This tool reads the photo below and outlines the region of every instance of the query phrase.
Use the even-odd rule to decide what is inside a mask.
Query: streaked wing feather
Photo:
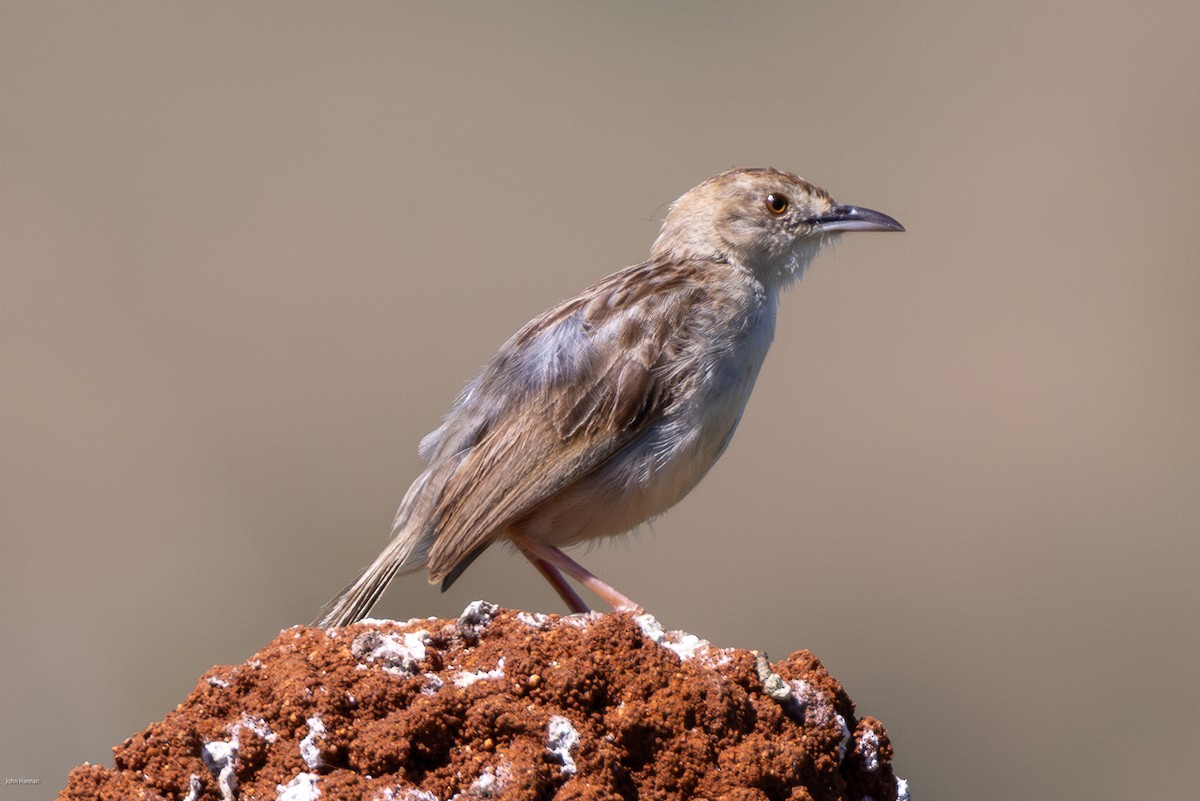
[[[429,560],[430,581],[437,582],[504,528],[530,512],[539,503],[598,468],[660,418],[684,377],[663,368],[663,356],[671,350],[686,305],[676,295],[649,292],[631,301],[660,304],[655,317],[666,324],[647,331],[643,322],[648,317],[631,307],[623,316],[604,312],[614,300],[605,296],[603,283],[592,294],[553,311],[554,319],[534,321],[508,344],[521,344],[521,354],[536,354],[536,361],[503,358],[508,345],[471,387],[462,407],[486,408],[489,400],[499,412],[478,429],[482,432],[443,486],[436,515],[438,535]]]

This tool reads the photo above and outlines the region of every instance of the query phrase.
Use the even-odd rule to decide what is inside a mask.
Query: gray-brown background
[[[3,787],[3,798],[45,798],[81,760],[109,761],[108,747],[168,712],[211,664],[241,662],[282,628],[305,620],[381,546],[400,493],[420,469],[415,446],[473,373],[524,320],[617,267],[642,259],[669,200],[731,165],[778,165],[903,220],[907,235],[851,235],[784,299],[776,344],[733,446],[695,494],[636,538],[581,557],[675,628],[777,655],[811,647],[895,738],[897,768],[920,798],[1191,798],[1200,657],[1197,519],[1200,508],[1200,224],[1200,5],[1084,3],[699,5],[63,4],[4,2],[0,9],[0,521],[3,538],[0,776],[42,779],[41,788]],[[384,598],[381,616],[454,615],[472,598],[556,612],[561,605],[524,561],[496,548],[444,596],[410,576]]]

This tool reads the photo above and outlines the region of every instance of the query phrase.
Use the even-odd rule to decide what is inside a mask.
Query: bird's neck
[[[801,239],[787,252],[771,259],[764,259],[762,263],[754,266],[762,281],[778,290],[784,290],[800,279],[824,245],[831,241],[826,236]]]

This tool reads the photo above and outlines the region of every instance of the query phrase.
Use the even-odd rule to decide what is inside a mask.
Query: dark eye
[[[772,193],[767,196],[765,201],[767,209],[773,214],[778,215],[782,214],[787,211],[789,204],[789,200],[786,195],[779,193]]]

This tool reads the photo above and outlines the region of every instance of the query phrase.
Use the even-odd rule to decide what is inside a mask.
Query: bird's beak
[[[835,205],[829,213],[811,220],[816,229],[823,233],[854,231],[892,231],[901,232],[905,231],[904,226],[893,218],[881,212],[866,208],[847,205]]]

